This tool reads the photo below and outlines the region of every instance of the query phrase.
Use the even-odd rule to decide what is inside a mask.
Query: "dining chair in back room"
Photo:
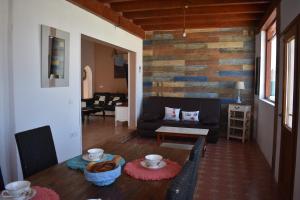
[[[56,152],[51,131],[50,126],[45,126],[37,128],[21,132],[15,134],[15,137],[18,148],[23,173],[23,177],[26,178],[34,174],[58,163]]]

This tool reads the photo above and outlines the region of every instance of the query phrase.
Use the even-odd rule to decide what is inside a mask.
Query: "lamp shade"
[[[245,89],[245,85],[243,81],[238,81],[236,84],[236,89]]]

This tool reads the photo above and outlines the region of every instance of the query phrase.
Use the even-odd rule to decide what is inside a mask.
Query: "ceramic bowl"
[[[122,166],[118,165],[119,166],[114,169],[109,171],[101,172],[93,173],[95,172],[90,172],[85,169],[84,172],[85,177],[87,181],[91,182],[96,185],[99,186],[104,186],[112,184],[121,174],[121,167]]]

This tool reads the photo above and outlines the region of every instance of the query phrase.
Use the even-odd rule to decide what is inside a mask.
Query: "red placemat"
[[[178,163],[171,161],[167,159],[164,159],[167,165],[164,167],[160,169],[148,169],[142,166],[141,166],[140,162],[144,159],[138,159],[131,162],[128,162],[125,167],[124,170],[127,174],[137,179],[144,180],[156,180],[169,179],[174,177],[178,174],[181,169],[181,167]]]
[[[54,191],[50,189],[44,187],[34,186],[33,185],[33,189],[35,189],[37,193],[36,194],[32,199],[33,200],[58,200],[60,199],[58,194]]]

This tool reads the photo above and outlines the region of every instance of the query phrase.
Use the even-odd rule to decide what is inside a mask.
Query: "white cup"
[[[90,149],[86,152],[88,152],[88,156],[90,160],[97,160],[101,158],[104,152],[104,150],[99,148],[92,148],[94,149]]]
[[[15,181],[10,183],[5,186],[5,190],[2,191],[1,196],[5,198],[6,197],[10,198],[23,199],[20,197],[24,196],[25,193],[30,191],[30,187],[31,183],[28,181]]]
[[[161,161],[162,161],[163,157],[160,155],[154,154],[150,154],[145,156],[145,161],[147,166],[158,166]]]

